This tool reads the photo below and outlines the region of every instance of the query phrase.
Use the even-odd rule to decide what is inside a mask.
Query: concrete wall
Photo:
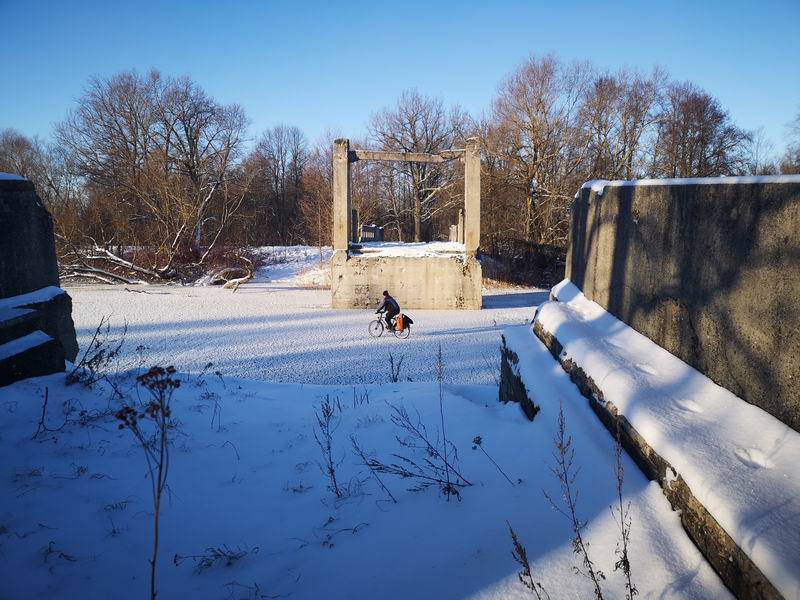
[[[0,179],[0,299],[23,294],[49,286],[58,286],[59,282],[52,219],[38,197],[33,184],[26,180]]]
[[[52,218],[37,195],[33,184],[26,180],[0,179],[0,299],[19,296],[50,286],[59,286],[58,270]],[[71,314],[72,305],[70,296],[64,292],[45,301],[17,305],[35,309],[39,314],[39,320],[31,324],[58,341],[63,349],[62,356],[74,361],[79,350]],[[14,329],[14,323],[6,322],[0,314],[0,329]]]
[[[382,290],[388,290],[398,301],[403,309],[440,309],[451,308],[480,309],[482,304],[482,276],[480,263],[474,258],[464,255],[433,257],[372,257],[350,256],[344,251],[335,251],[331,260],[332,308],[375,308],[382,298]]]
[[[753,183],[724,183],[681,185],[606,186],[601,193],[583,188],[574,204],[566,275],[591,299],[628,324],[738,396],[760,407],[800,432],[800,264],[800,177]]]

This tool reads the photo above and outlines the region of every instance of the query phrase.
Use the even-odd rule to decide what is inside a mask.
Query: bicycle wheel
[[[380,337],[384,331],[384,326],[380,319],[376,319],[371,321],[369,325],[369,333],[371,337]]]
[[[400,331],[396,329],[394,330],[394,334],[397,338],[402,339],[407,339],[410,335],[410,326],[406,326],[402,331]]]

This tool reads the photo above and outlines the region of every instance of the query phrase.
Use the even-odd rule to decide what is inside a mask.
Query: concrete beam
[[[475,255],[480,245],[480,164],[480,147],[478,138],[468,138],[465,153],[465,180],[464,184],[465,196],[464,229],[464,238],[465,250],[468,255]]]
[[[435,154],[419,153],[415,152],[385,151],[355,150],[350,152],[350,162],[361,160],[405,162],[432,163],[442,163],[451,160],[462,158],[465,152],[464,150],[450,150]]]
[[[333,145],[333,224],[332,241],[334,250],[343,250],[347,251],[349,246],[348,242],[351,230],[350,166],[349,155],[349,139],[336,139]]]

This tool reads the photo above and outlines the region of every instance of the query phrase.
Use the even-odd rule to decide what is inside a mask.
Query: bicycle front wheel
[[[371,337],[380,337],[384,331],[384,326],[380,319],[376,319],[371,321],[369,325],[369,333]]]

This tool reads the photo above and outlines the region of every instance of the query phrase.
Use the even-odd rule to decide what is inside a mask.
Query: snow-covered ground
[[[560,301],[546,303],[539,309],[537,318],[547,331],[554,333],[563,347],[564,355],[575,361],[599,386],[605,399],[612,402],[655,451],[675,468],[703,505],[786,598],[800,598],[800,434],[760,408],[742,400],[617,319],[584,296],[575,285],[566,280],[552,290]]]
[[[409,340],[368,337],[369,310],[330,310],[328,290],[298,289],[298,277],[320,258],[297,250],[290,261],[275,261],[234,293],[218,288],[162,286],[86,286],[70,288],[79,340],[85,347],[102,315],[111,315],[114,336],[128,323],[127,338],[114,381],[131,404],[147,397],[134,378],[143,365],[176,364],[182,384],[173,398],[170,467],[162,514],[158,576],[159,598],[527,598],[531,594],[519,583],[506,521],[510,521],[527,550],[534,574],[553,598],[590,598],[591,583],[572,572],[579,560],[573,552],[570,524],[550,506],[543,492],[559,502],[559,483],[550,471],[559,406],[563,409],[576,454],[579,517],[585,520],[591,558],[607,577],[603,584],[607,599],[625,597],[624,578],[614,568],[619,531],[611,509],[616,497],[614,443],[565,373],[538,341],[529,346],[528,367],[535,372],[536,397],[546,399],[535,421],[529,423],[518,406],[497,403],[499,340],[506,325],[528,336],[534,307],[548,298],[544,290],[507,290],[485,296],[482,311],[410,311],[416,325]],[[92,418],[109,406],[110,387],[102,382],[92,390],[64,384],[64,375],[51,375],[0,388],[0,584],[0,598],[139,598],[147,595],[153,514],[144,456],[128,429],[119,430],[114,415]],[[625,456],[624,504],[630,501],[632,578],[642,598],[727,598],[729,593],[687,537],[660,490]],[[457,469],[472,484],[448,501],[437,486],[411,492],[414,482],[383,473],[382,480],[398,503],[392,502],[353,451],[350,435],[355,436],[368,455],[386,462],[424,461],[430,454],[399,445],[408,435],[391,420],[396,407],[405,407],[414,422],[423,422],[435,446],[443,439],[435,359],[441,343],[444,364],[443,407],[446,434],[457,450]],[[344,498],[336,500],[319,465],[323,456],[314,438],[315,413],[326,398],[334,404],[333,454]],[[214,548],[241,554],[230,564],[212,560]],[[399,383],[390,383],[389,355],[402,364]],[[35,436],[46,394],[48,431]],[[513,485],[472,441],[476,436]]]
[[[465,252],[464,244],[455,242],[412,242],[408,243],[396,242],[362,242],[360,252],[363,256],[374,257],[429,257],[456,254]]]
[[[134,287],[94,285],[67,288],[73,299],[73,316],[81,348],[88,343],[102,316],[111,315],[113,329],[118,331],[127,321],[128,329],[122,367],[138,360],[137,346],[146,346],[144,353],[149,363],[174,364],[182,369],[197,371],[209,362],[227,375],[269,381],[325,384],[386,382],[389,377],[389,353],[396,361],[402,358],[402,380],[435,381],[434,358],[440,342],[447,353],[454,378],[464,383],[491,384],[497,375],[501,328],[531,320],[534,306],[547,298],[546,291],[512,289],[485,296],[485,309],[479,311],[437,310],[408,310],[415,324],[409,339],[403,341],[387,335],[377,339],[369,338],[368,324],[375,316],[371,310],[331,310],[329,290],[298,289],[285,263],[259,271],[268,282],[244,284],[235,293],[216,287],[143,286]]]
[[[380,477],[398,503],[393,503],[352,451],[351,433],[369,455],[386,462],[401,462],[393,453],[422,462],[427,453],[401,447],[396,438],[407,434],[392,423],[392,406],[405,407],[416,424],[417,412],[433,440],[440,440],[438,385],[414,383],[323,387],[178,375],[183,382],[172,401],[172,416],[179,425],[171,433],[170,467],[162,511],[158,571],[159,598],[421,598],[528,598],[530,593],[519,584],[506,521],[510,521],[528,552],[534,574],[553,598],[590,598],[591,583],[571,571],[578,559],[572,551],[570,523],[550,507],[543,493],[559,498],[558,482],[549,472],[559,402],[563,403],[568,429],[575,443],[580,518],[588,521],[585,533],[593,562],[608,578],[602,583],[608,599],[624,597],[624,578],[614,568],[618,530],[609,506],[615,503],[614,454],[611,440],[564,373],[540,345],[536,359],[542,375],[538,384],[550,399],[532,424],[515,404],[499,405],[496,387],[456,385],[460,378],[447,351],[443,401],[446,434],[458,450],[457,469],[472,485],[460,489],[461,499],[447,499],[435,486],[413,493],[414,482],[385,474]],[[109,390],[101,386],[92,391],[64,384],[64,374],[19,382],[0,391],[0,589],[2,598],[141,598],[147,596],[153,509],[143,452],[127,429],[118,430],[114,417],[85,421],[108,404]],[[689,540],[656,484],[650,482],[625,458],[624,502],[631,501],[631,574],[642,598],[726,598],[726,590]],[[334,403],[333,455],[345,497],[337,501],[318,465],[323,458],[314,438],[315,411],[326,397]],[[46,390],[49,398],[46,426],[54,430],[63,424],[65,407],[76,422],[34,438]],[[245,553],[228,565],[224,559],[199,567],[215,548]],[[480,449],[471,448],[474,436],[482,436],[482,447],[516,485],[511,485]],[[116,383],[135,401],[130,375]]]
[[[258,269],[253,279],[254,283],[274,282],[291,283],[298,287],[317,288],[330,288],[330,270],[329,266],[332,250],[329,246],[320,248],[304,246],[266,246],[257,248],[257,252],[263,260],[264,265]]]

